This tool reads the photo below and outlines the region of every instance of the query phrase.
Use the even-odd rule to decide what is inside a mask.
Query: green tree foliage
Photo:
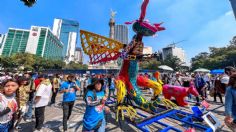
[[[88,66],[84,64],[74,63],[76,62],[71,62],[65,66],[65,69],[72,69],[76,70],[81,69],[88,69]]]
[[[33,70],[37,71],[41,71],[47,69],[87,69],[88,67],[87,65],[79,64],[72,62],[67,65],[66,64],[64,61],[60,60],[55,60],[45,59],[41,57],[32,54],[26,53],[18,53],[20,54],[15,54],[10,57],[8,57],[0,56],[0,66],[6,69],[13,69],[15,68],[20,69],[20,67],[24,67],[24,70],[29,70],[33,71]]]
[[[192,63],[192,70],[202,67],[202,68],[215,69],[223,68],[227,66],[235,66],[236,64],[236,35],[230,42],[227,46],[219,48],[213,47],[209,47],[210,54],[205,52],[199,54],[191,59]]]
[[[155,59],[151,59],[146,61],[141,62],[140,64],[140,68],[142,69],[157,70],[158,70],[158,66],[162,65],[166,65],[171,67],[176,71],[180,70],[181,65],[181,61],[178,57],[174,56],[168,55],[165,59],[164,61],[157,61],[156,57]]]
[[[165,60],[161,62],[162,65],[166,65],[172,68],[176,71],[179,71],[181,66],[181,60],[176,56],[169,55],[165,57],[167,58],[163,59]]]
[[[140,69],[156,70],[159,68],[157,67],[161,65],[161,62],[156,60],[157,59],[149,59],[151,60],[141,62],[140,65]]]

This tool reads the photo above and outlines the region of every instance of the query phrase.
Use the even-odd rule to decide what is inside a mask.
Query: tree
[[[159,68],[157,67],[161,65],[161,62],[156,60],[155,58],[153,59],[151,59],[147,61],[140,62],[140,69],[156,70]]]
[[[36,0],[22,0],[20,1],[24,2],[25,6],[32,7],[36,2]]]
[[[209,49],[210,53],[201,53],[191,59],[192,61],[192,70],[202,67],[202,68],[213,69],[225,68],[227,66],[235,66],[236,62],[236,36],[230,41],[228,46],[218,48],[214,47],[209,47]]]
[[[180,68],[181,64],[181,60],[176,56],[169,55],[167,56],[166,56],[165,60],[161,62],[162,65],[166,65],[171,67],[176,71],[178,71]]]
[[[65,69],[70,69],[77,70],[88,69],[88,66],[84,64],[74,63],[76,62],[71,62],[65,66]]]
[[[18,53],[11,56],[12,57],[7,57],[1,56],[0,59],[0,66],[6,69],[8,69],[10,70],[15,68],[19,69],[23,67],[26,72],[26,70],[35,71],[41,71],[47,69],[88,69],[88,66],[84,64],[79,64],[74,62],[70,62],[67,66],[66,63],[64,61],[60,60],[58,60],[46,59],[39,56],[27,53]]]

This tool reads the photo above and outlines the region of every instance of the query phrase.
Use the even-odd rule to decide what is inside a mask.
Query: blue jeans
[[[9,122],[4,124],[0,124],[0,132],[8,132],[11,126],[11,121]]]
[[[234,88],[230,86],[226,88],[225,101],[225,113],[227,116],[231,116],[235,121],[236,119],[236,101],[235,103],[236,97],[236,88]]]
[[[85,132],[105,132],[106,123],[105,118],[102,120],[102,124],[101,125],[98,129],[94,130],[87,130],[83,125],[83,127],[82,131]]]

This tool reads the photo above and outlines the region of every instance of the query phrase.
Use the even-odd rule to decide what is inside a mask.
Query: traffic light
[[[37,0],[22,0],[20,1],[24,2],[25,5],[29,7],[31,7],[35,4]]]

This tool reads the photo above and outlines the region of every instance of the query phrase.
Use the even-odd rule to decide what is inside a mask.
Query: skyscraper
[[[65,58],[66,62],[74,61],[75,51],[78,38],[79,30],[79,23],[77,21],[64,19],[54,19],[53,29],[53,33],[62,41],[64,45],[63,48],[63,57]]]
[[[23,29],[9,28],[6,39],[3,49],[2,54],[4,56],[10,56],[17,53],[24,53],[25,51],[30,31],[28,30]]]
[[[124,44],[128,44],[128,27],[125,25],[115,25],[115,28],[114,39],[119,41],[120,42]]]

